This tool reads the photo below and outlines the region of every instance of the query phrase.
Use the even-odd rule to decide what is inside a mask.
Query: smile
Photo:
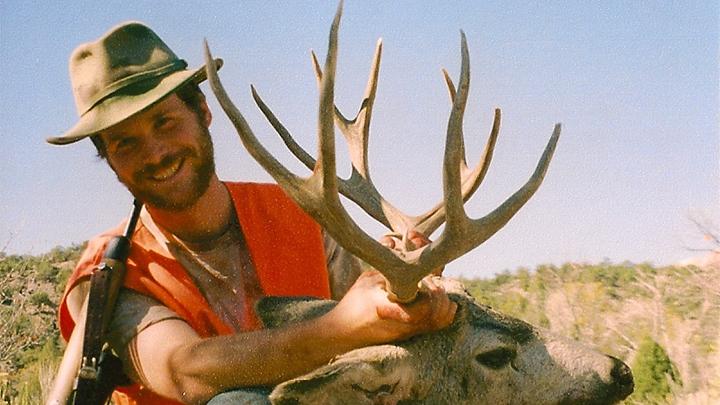
[[[154,172],[154,173],[150,178],[156,181],[165,181],[169,179],[175,175],[180,169],[185,159],[176,159],[169,165],[164,168],[160,168]]]

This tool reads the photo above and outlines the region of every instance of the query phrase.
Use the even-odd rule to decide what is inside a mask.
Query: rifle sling
[[[93,272],[91,278],[90,290],[82,355],[82,362],[78,378],[93,379],[97,378],[97,366],[104,343],[104,335],[108,320],[105,314],[108,310],[112,310],[114,302],[110,302],[112,279],[113,270],[104,260]]]

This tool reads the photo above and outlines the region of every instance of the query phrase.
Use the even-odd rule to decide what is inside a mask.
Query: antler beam
[[[312,216],[340,245],[384,274],[388,280],[388,292],[399,302],[411,302],[417,293],[418,283],[424,276],[475,248],[501,229],[530,198],[541,184],[557,144],[561,127],[557,125],[533,174],[526,184],[492,212],[481,219],[470,219],[465,212],[463,205],[477,189],[487,173],[499,131],[500,111],[496,110],[492,130],[482,158],[472,170],[466,163],[462,123],[469,90],[469,57],[465,35],[461,31],[461,73],[457,89],[443,69],[450,96],[452,108],[448,124],[443,172],[444,200],[421,216],[410,216],[403,213],[384,199],[371,181],[367,156],[370,121],[376,93],[382,42],[378,42],[366,91],[357,116],[351,120],[344,117],[334,105],[334,88],[337,54],[338,31],[342,8],[341,4],[332,23],[325,66],[321,69],[316,57],[312,55],[320,90],[318,140],[319,144],[317,160],[300,147],[251,86],[252,94],[259,107],[295,156],[313,171],[307,179],[294,175],[269,153],[257,139],[242,115],[229,98],[219,79],[214,64],[206,63],[210,85],[220,104],[236,128],[243,143],[250,153],[296,203]],[[445,228],[437,240],[417,250],[410,246],[398,251],[386,248],[362,230],[349,215],[341,203],[339,193],[353,201],[372,217],[403,237],[411,229],[428,236],[445,221]],[[334,134],[335,124],[339,127],[349,146],[353,174],[347,179],[338,179],[336,167]],[[205,46],[206,60],[213,60],[206,42]]]

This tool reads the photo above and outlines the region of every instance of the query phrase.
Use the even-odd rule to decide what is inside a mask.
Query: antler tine
[[[445,69],[441,69],[444,78],[447,86],[448,88],[451,104],[454,103],[456,94],[456,90],[453,82],[451,78]]]
[[[320,95],[318,117],[318,155],[314,171],[320,173],[324,198],[341,206],[338,193],[338,184],[335,152],[334,109],[334,85],[337,62],[337,46],[339,25],[342,9],[342,2],[338,9],[331,27],[331,32],[328,43],[328,51],[325,63],[327,73],[320,84]]]
[[[444,188],[444,201],[446,212],[446,229],[464,228],[464,222],[467,217],[464,210],[461,188],[462,180],[460,171],[461,163],[465,158],[462,128],[465,107],[469,90],[469,54],[465,34],[461,30],[461,72],[460,79],[448,122],[444,164],[443,168]]]
[[[310,170],[314,170],[316,162],[315,158],[305,151],[295,140],[289,132],[264,102],[254,88],[252,88],[252,95],[254,100],[262,112],[274,128],[290,151],[294,155]]]
[[[206,65],[206,69],[209,83],[221,106],[237,130],[243,143],[254,158],[259,161],[266,171],[273,173],[273,177],[280,183],[289,183],[301,181],[300,179],[289,171],[267,151],[257,139],[242,114],[231,101],[218,77],[215,64],[211,62],[213,59],[206,39],[204,45]]]

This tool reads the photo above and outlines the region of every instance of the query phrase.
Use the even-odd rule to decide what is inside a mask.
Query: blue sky
[[[482,216],[512,194],[529,177],[556,122],[563,122],[563,134],[544,183],[534,198],[493,238],[447,267],[447,274],[487,277],[504,270],[546,263],[624,261],[670,264],[693,254],[682,246],[699,243],[687,216],[718,218],[719,11],[717,1],[561,1],[545,2],[503,1],[388,2],[346,0],[341,27],[335,101],[347,115],[354,115],[362,96],[377,38],[383,38],[383,57],[370,141],[371,176],[388,200],[409,213],[421,213],[440,200],[442,152],[450,104],[440,69],[444,67],[457,82],[460,60],[460,29],[467,34],[471,63],[471,87],[464,127],[469,161],[477,161],[489,133],[494,107],[503,109],[503,121],[493,163],[484,183],[466,208],[472,218]],[[192,68],[202,64],[202,38],[207,38],[215,55],[226,60],[220,78],[259,137],[285,162],[302,174],[252,101],[248,87],[251,82],[282,121],[308,150],[316,149],[317,91],[308,50],[313,49],[324,58],[328,32],[337,2],[119,1],[87,2],[3,1],[0,5],[0,58],[5,65],[0,74],[0,246],[7,253],[44,253],[55,246],[81,242],[117,224],[130,211],[131,199],[104,162],[96,158],[89,140],[60,148],[45,143],[43,138],[69,130],[77,119],[67,71],[67,58],[77,45],[97,39],[120,21],[139,20],[151,26]],[[229,122],[213,100],[213,125],[218,171],[223,179],[259,181],[270,180],[244,150]],[[353,211],[370,233],[379,237],[384,230]],[[340,157],[341,174],[347,174],[347,159]]]

